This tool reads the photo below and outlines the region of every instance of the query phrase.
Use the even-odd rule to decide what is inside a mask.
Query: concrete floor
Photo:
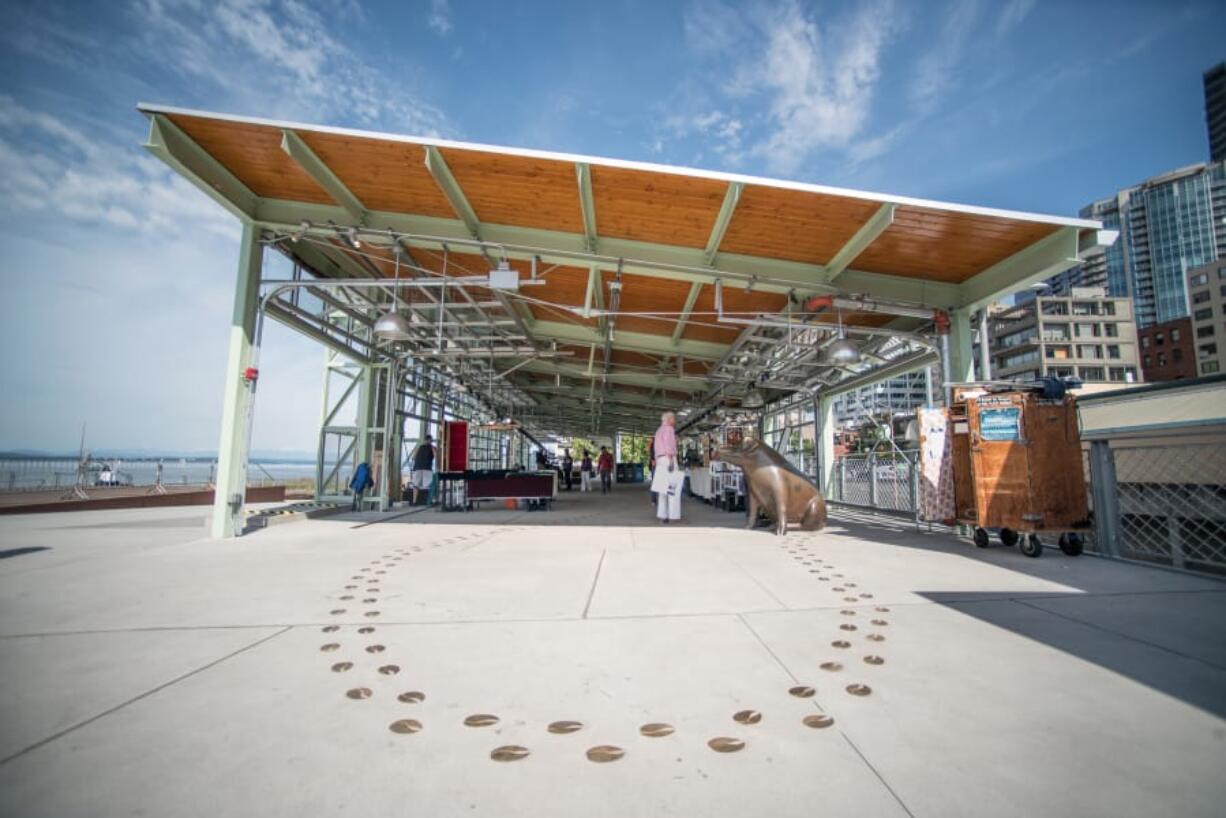
[[[690,502],[683,526],[654,525],[643,488],[626,486],[611,497],[563,495],[552,512],[362,514],[277,526],[235,542],[206,541],[201,508],[76,513],[0,518],[0,814],[7,816],[489,815],[506,816],[1154,816],[1220,816],[1226,794],[1226,583],[1053,551],[1036,561],[1000,547],[986,550],[864,515],[840,514],[824,532],[776,537],[735,527],[742,519]],[[615,763],[592,763],[585,751],[600,744],[625,750]],[[523,760],[495,763],[490,752],[507,744],[528,748]],[[707,742],[721,736],[745,742],[739,752],[714,753]],[[667,737],[644,737],[638,729],[651,721],[672,725]],[[552,734],[546,726],[561,719],[583,722],[574,734]],[[493,726],[464,726],[472,713],[497,716]],[[825,730],[801,722],[820,713],[835,719]],[[410,718],[419,732],[395,733],[388,726]],[[759,724],[734,721],[741,710],[759,711]],[[816,688],[810,699],[790,694],[797,685]],[[420,703],[397,700],[410,690],[425,694]]]

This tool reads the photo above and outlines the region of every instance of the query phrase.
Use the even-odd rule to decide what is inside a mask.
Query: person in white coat
[[[684,479],[684,473],[678,460],[678,453],[675,429],[676,415],[670,411],[662,414],[660,426],[657,430],[653,439],[655,461],[651,486],[651,490],[657,493],[657,518],[665,524],[671,521],[679,521],[681,517],[681,490]]]

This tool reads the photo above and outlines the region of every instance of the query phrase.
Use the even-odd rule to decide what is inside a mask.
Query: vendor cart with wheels
[[[1042,388],[993,391],[983,387],[963,387],[954,390],[954,399],[946,414],[947,451],[952,471],[954,522],[973,528],[973,542],[982,549],[990,546],[993,530],[1003,546],[1016,546],[1029,558],[1043,555],[1043,537],[1054,537],[1062,552],[1073,557],[1083,552],[1082,531],[1090,527],[1075,400],[1069,393],[1052,396]]]

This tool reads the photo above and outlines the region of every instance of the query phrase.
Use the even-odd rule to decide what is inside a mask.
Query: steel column
[[[217,475],[210,529],[213,538],[229,538],[241,534],[246,485],[246,464],[250,446],[248,416],[254,389],[254,382],[244,377],[245,371],[251,364],[259,303],[259,286],[263,257],[263,247],[259,241],[259,230],[249,222],[243,225],[225,379]]]

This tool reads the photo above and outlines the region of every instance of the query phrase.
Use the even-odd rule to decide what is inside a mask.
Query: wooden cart
[[[1089,527],[1088,511],[1075,399],[1071,394],[1058,399],[1043,398],[1039,391],[989,392],[957,389],[949,413],[956,522],[975,527],[974,540],[979,547],[989,546],[988,529],[998,529],[1000,541],[1007,546],[1019,545],[1023,554],[1034,558],[1042,555],[1041,534],[1056,534],[1061,551],[1074,556],[1082,552],[1082,539],[1078,531]]]

